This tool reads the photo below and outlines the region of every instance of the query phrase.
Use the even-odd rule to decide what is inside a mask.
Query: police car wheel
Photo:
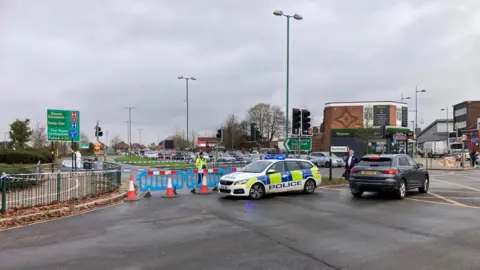
[[[314,181],[310,179],[306,181],[304,187],[304,192],[308,194],[310,194],[314,193],[316,186],[316,185],[315,181]]]
[[[264,186],[259,183],[256,183],[251,186],[249,194],[250,199],[254,200],[258,200],[264,197],[265,191],[265,190]]]

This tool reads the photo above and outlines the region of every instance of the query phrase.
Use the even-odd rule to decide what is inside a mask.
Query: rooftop
[[[408,106],[408,104],[404,102],[392,101],[348,101],[346,102],[329,102],[325,103],[325,107],[334,106],[350,106],[368,104],[377,105],[399,105]]]
[[[426,127],[422,129],[418,136],[419,137],[425,132],[434,126],[439,123],[452,123],[452,128],[453,126],[453,120],[451,119],[436,119]]]

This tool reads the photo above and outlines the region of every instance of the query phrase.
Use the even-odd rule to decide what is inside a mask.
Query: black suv
[[[369,155],[362,157],[358,164],[351,170],[349,185],[351,192],[354,197],[361,197],[364,192],[391,192],[395,193],[396,197],[400,199],[404,198],[407,190],[417,189],[422,193],[428,192],[429,186],[429,174],[422,164],[418,163],[409,156],[405,154],[394,154],[392,155]]]

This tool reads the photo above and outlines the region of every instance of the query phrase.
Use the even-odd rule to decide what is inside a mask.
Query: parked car
[[[422,164],[418,163],[409,156],[405,154],[393,154],[388,155],[368,155],[361,158],[359,162],[351,171],[349,182],[349,186],[354,197],[361,197],[364,192],[393,192],[397,198],[402,199],[405,197],[407,190],[416,189],[421,193],[427,193],[429,188],[429,174]]]
[[[330,161],[329,152],[312,152],[310,155],[310,159],[316,166],[321,167],[330,167]],[[345,164],[344,160],[334,154],[332,154],[332,167],[343,167]]]

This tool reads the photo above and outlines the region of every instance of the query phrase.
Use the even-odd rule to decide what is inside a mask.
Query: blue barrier
[[[160,171],[143,171],[139,173],[136,180],[139,186],[140,191],[146,191],[149,189],[152,191],[159,191],[167,189],[168,179],[168,174],[171,173],[172,185],[175,189],[181,189],[185,186],[190,189],[194,188],[201,188],[202,182],[198,183],[198,173],[205,173],[201,170],[191,170],[191,169],[185,172],[180,170]],[[207,175],[207,186],[212,188],[216,186],[222,176],[236,170],[236,168],[229,168],[225,170],[219,168],[217,169],[209,169]]]

